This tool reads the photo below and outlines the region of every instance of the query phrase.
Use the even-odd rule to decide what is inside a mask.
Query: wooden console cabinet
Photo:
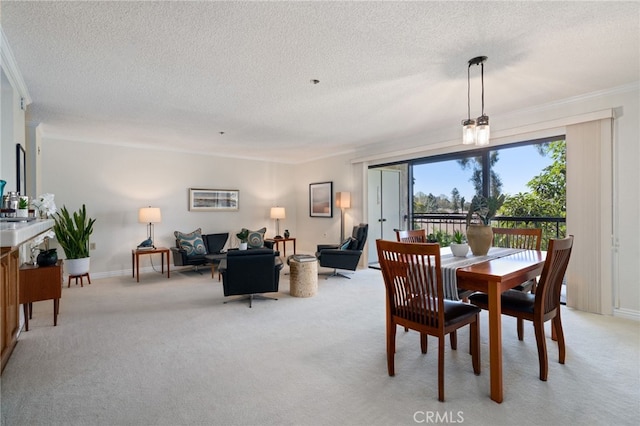
[[[20,267],[19,278],[19,303],[24,305],[25,331],[29,331],[29,321],[32,315],[32,303],[38,301],[53,300],[53,325],[57,326],[57,317],[59,310],[59,301],[61,297],[63,276],[62,271],[62,260],[58,260],[56,265],[41,267],[34,265],[25,264]]]
[[[17,342],[17,337],[19,329],[19,300],[18,296],[19,274],[19,254],[18,247],[2,247],[0,253],[0,350],[1,364],[0,371],[3,370]]]

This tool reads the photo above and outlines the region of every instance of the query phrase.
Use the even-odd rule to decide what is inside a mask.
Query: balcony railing
[[[451,240],[447,239],[454,234],[457,229],[464,233],[466,230],[466,214],[421,213],[417,213],[412,216],[410,221],[413,225],[413,229],[425,229],[427,234],[434,234],[442,242],[447,242]],[[558,217],[527,217],[497,216],[492,220],[491,225],[495,227],[520,228],[543,228],[543,233],[542,248],[546,249],[549,238],[563,238],[566,233],[566,218]]]

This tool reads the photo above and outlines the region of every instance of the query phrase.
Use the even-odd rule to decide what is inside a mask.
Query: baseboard
[[[640,312],[628,309],[620,308],[616,309],[614,309],[613,314],[613,316],[623,318],[629,319],[637,321],[640,321]]]

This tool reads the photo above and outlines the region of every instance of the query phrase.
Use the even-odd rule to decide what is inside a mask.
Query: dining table
[[[501,306],[501,294],[506,291],[540,275],[546,258],[546,252],[535,250],[518,250],[517,252],[481,261],[457,268],[456,273],[457,286],[464,289],[485,292],[488,296],[489,342],[490,366],[490,398],[499,404],[503,401],[504,391],[503,386],[502,353]]]

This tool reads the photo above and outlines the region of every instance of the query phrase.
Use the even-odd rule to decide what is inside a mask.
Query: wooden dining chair
[[[530,250],[540,250],[542,237],[542,228],[501,228],[493,227],[493,247],[516,248]],[[521,284],[512,290],[516,290],[526,292],[530,291],[534,294],[537,280],[533,279]]]
[[[426,232],[424,229],[417,229],[415,230],[396,230],[396,237],[398,242],[427,243]]]
[[[426,353],[428,334],[437,337],[439,342],[438,359],[438,399],[444,402],[444,366],[445,336],[466,325],[470,325],[470,339],[473,370],[476,375],[480,374],[479,307],[458,301],[445,300],[440,261],[440,248],[438,244],[421,244],[386,241],[380,239],[376,241],[379,260],[386,290],[386,338],[388,375],[395,376],[394,362],[396,330],[397,326],[403,326],[420,332],[422,353]]]
[[[542,228],[501,228],[493,227],[493,246],[497,247],[514,248],[530,250],[540,250],[542,235]],[[512,289],[513,291],[528,292],[535,293],[537,282],[536,277],[532,279],[520,284]],[[523,320],[519,318],[517,321],[517,331],[519,339],[523,340],[524,326]]]
[[[535,294],[510,291],[503,293],[501,297],[502,309],[502,314],[533,322],[538,350],[540,380],[546,381],[548,373],[548,363],[544,329],[544,325],[546,321],[552,320],[552,339],[558,341],[559,355],[559,362],[564,365],[565,359],[565,344],[561,321],[561,308],[560,299],[562,283],[570,257],[573,243],[573,235],[563,239],[550,239],[549,246],[539,283]],[[471,302],[483,309],[488,309],[488,299],[487,294],[479,292],[470,297]],[[522,340],[520,334],[518,339]]]

